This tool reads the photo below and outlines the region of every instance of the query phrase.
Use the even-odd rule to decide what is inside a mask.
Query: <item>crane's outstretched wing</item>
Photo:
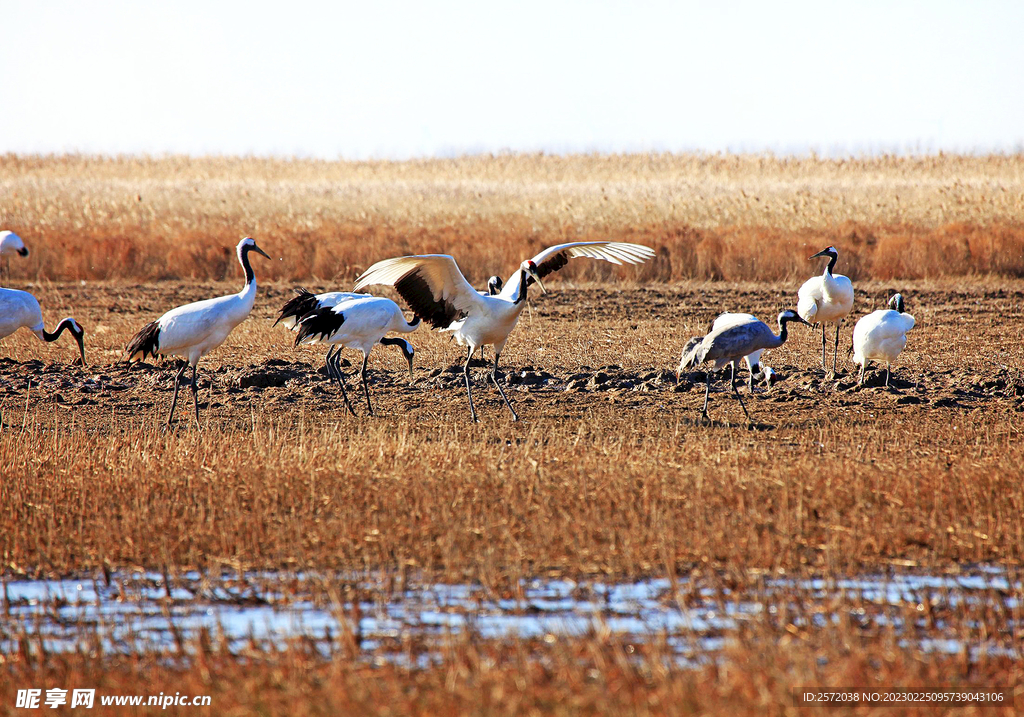
[[[549,247],[531,259],[537,267],[537,273],[542,278],[562,268],[570,258],[584,257],[605,260],[618,265],[643,263],[655,256],[655,251],[643,245],[620,242],[574,242]],[[534,282],[534,278],[527,276],[527,286]],[[513,283],[511,278],[508,283]]]
[[[415,314],[436,328],[446,328],[456,321],[465,317],[471,309],[481,306],[484,299],[468,282],[459,269],[453,257],[446,255],[415,255],[389,259],[378,262],[372,266],[358,278],[353,290],[376,284],[393,286]]]

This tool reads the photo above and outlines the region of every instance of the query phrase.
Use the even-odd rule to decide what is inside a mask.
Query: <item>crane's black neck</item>
[[[779,324],[780,332],[778,336],[780,344],[785,343],[788,338],[788,323],[796,320],[788,316],[787,316],[779,320]]]
[[[383,345],[389,345],[399,346],[403,354],[407,360],[411,359],[413,355],[410,343],[403,339],[390,337],[384,337],[380,339],[379,343]]]
[[[512,302],[517,305],[527,298],[528,282],[526,271],[521,268],[519,274],[519,282],[517,294]]]
[[[73,335],[77,333],[70,319],[64,319],[56,326],[54,332],[50,333],[43,329],[43,337],[48,342],[56,341],[65,330],[70,330]]]
[[[838,257],[837,253],[829,253],[827,256],[829,257],[829,261],[826,268],[826,272],[830,275],[832,275],[835,265],[837,261]]]
[[[245,286],[247,287],[255,281],[255,276],[249,260],[249,253],[252,248],[249,244],[241,248],[239,255],[239,259],[245,274]]]

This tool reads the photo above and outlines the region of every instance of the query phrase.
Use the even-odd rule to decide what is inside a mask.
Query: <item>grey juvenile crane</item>
[[[788,338],[787,324],[792,321],[808,324],[794,311],[788,309],[778,314],[779,334],[775,335],[765,323],[760,320],[736,324],[720,324],[698,342],[691,340],[684,350],[677,374],[706,362],[714,362],[714,370],[719,370],[732,363],[731,386],[748,420],[750,416],[736,386],[736,363],[754,352],[781,346]],[[707,410],[712,372],[708,370],[702,416],[708,418]]]

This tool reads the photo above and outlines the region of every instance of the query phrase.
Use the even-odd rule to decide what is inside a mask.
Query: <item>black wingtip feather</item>
[[[335,312],[332,307],[324,307],[310,312],[305,315],[298,326],[298,331],[295,342],[296,347],[304,340],[311,337],[317,337],[321,340],[327,339],[338,331],[344,322],[344,314]]]
[[[298,322],[304,317],[317,309],[318,303],[315,295],[311,292],[302,287],[297,287],[295,291],[297,295],[285,303],[274,325],[287,318],[292,317]]]
[[[147,356],[157,357],[159,349],[159,328],[158,323],[154,321],[144,326],[130,341],[125,350],[125,354],[129,363],[140,353],[140,360],[145,360]]]

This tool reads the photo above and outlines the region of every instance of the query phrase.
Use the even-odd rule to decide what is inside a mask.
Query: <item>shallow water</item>
[[[620,583],[537,579],[522,581],[510,595],[497,595],[476,584],[395,584],[394,580],[302,573],[260,573],[213,578],[192,573],[169,579],[154,573],[114,574],[111,579],[13,580],[4,583],[4,615],[0,616],[0,652],[12,652],[24,643],[50,651],[86,650],[123,653],[189,650],[204,629],[234,651],[253,645],[266,649],[303,637],[328,656],[342,633],[351,633],[367,661],[436,661],[440,643],[455,634],[482,640],[553,640],[594,633],[640,643],[656,637],[663,640],[682,665],[698,665],[714,659],[732,641],[742,640],[742,628],[767,623],[771,629],[785,629],[781,619],[807,630],[822,629],[845,618],[865,630],[894,630],[901,645],[929,652],[1005,655],[1020,660],[1020,648],[1011,637],[1021,629],[1022,581],[998,566],[973,566],[967,574],[949,575],[914,573],[856,575],[842,578],[770,577],[754,579],[743,588],[683,580],[654,579]],[[997,624],[985,624],[985,640],[963,637],[978,632],[978,615],[998,616]],[[411,659],[410,640],[422,646]],[[356,601],[338,596],[356,593]]]

